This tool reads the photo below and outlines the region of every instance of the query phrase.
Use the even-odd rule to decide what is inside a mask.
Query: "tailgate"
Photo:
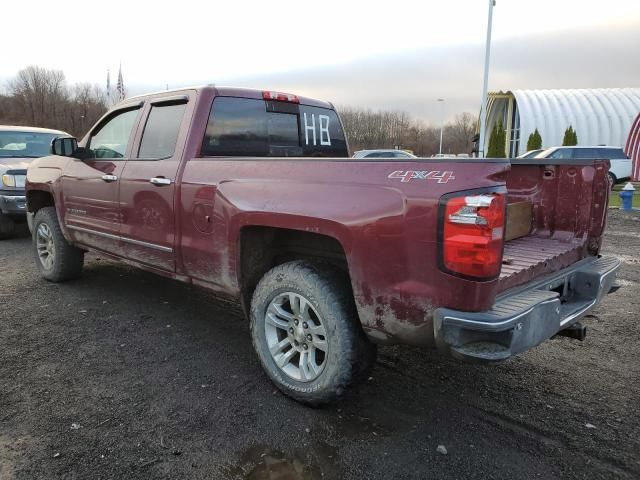
[[[535,278],[558,271],[575,263],[584,258],[598,254],[605,225],[609,190],[608,171],[608,160],[579,160],[519,159],[512,161],[512,167],[507,177],[507,189],[508,195],[505,242],[498,290],[502,291],[529,282]]]

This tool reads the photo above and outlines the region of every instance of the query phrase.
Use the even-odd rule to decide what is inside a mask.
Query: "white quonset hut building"
[[[640,88],[610,88],[608,89],[563,89],[541,90],[516,90],[504,92],[490,92],[488,96],[485,150],[489,143],[489,138],[494,124],[501,120],[506,129],[506,143],[505,148],[509,157],[516,157],[526,151],[529,135],[537,128],[542,138],[542,146],[545,148],[562,145],[565,130],[571,125],[578,135],[578,145],[595,145],[624,146],[632,123],[640,111]]]

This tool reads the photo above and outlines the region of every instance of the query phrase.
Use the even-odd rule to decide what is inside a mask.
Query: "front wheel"
[[[339,270],[330,266],[304,261],[294,261],[272,268],[261,280],[255,290],[251,306],[251,332],[254,347],[265,371],[280,390],[298,401],[312,405],[317,405],[330,402],[341,396],[349,386],[367,374],[375,359],[375,346],[368,341],[359,323],[347,276]]]
[[[78,277],[82,271],[84,260],[84,252],[68,243],[62,233],[54,207],[46,207],[41,209],[36,213],[33,224],[32,241],[36,264],[43,278],[52,282],[61,282]]]

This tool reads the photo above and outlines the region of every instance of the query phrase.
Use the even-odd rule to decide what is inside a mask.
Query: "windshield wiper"
[[[27,155],[1,155],[0,153],[0,158],[40,158],[39,156]]]

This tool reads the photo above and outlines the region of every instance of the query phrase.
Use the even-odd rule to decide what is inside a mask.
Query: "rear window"
[[[213,103],[202,148],[202,156],[246,156],[269,157],[304,156],[335,157],[348,157],[348,151],[343,131],[336,112],[329,109],[276,101],[230,97],[216,97]]]

